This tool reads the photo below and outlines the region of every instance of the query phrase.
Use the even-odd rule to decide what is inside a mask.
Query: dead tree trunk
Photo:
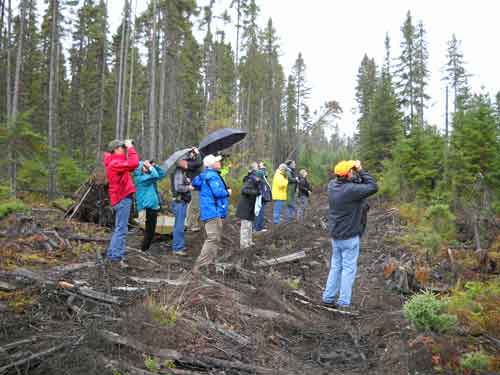
[[[163,157],[164,141],[165,117],[165,102],[167,67],[167,41],[168,19],[168,11],[165,5],[164,14],[164,19],[162,23],[164,29],[163,33],[162,48],[161,77],[160,83],[159,110],[158,133],[157,142],[157,146],[158,156],[161,160]]]
[[[157,27],[157,5],[156,0],[152,0],[153,8],[153,25],[151,41],[150,66],[150,87],[149,110],[149,122],[150,140],[149,144],[150,148],[148,154],[150,158],[156,158],[156,144],[157,140],[156,129],[157,124],[156,121],[156,71]]]
[[[127,8],[128,2],[126,2],[124,6],[124,13],[121,28],[121,36],[119,56],[119,64],[117,80],[117,92],[116,113],[115,136],[116,139],[119,139],[121,134],[122,105],[123,79],[124,59],[125,43],[127,22],[126,18],[127,14]]]
[[[16,65],[14,79],[14,90],[12,100],[12,107],[10,117],[12,126],[17,119],[20,88],[20,77],[22,62],[22,55],[25,27],[26,0],[21,0],[20,11],[19,36],[18,41],[16,59]],[[11,148],[10,153],[12,162],[10,164],[11,194],[15,196],[17,189],[17,158],[15,150]]]
[[[99,108],[98,115],[97,138],[97,142],[96,163],[98,163],[100,159],[101,155],[102,143],[102,136],[104,116],[105,94],[105,84],[106,66],[107,44],[106,30],[108,1],[106,0],[104,4],[101,0],[101,6],[103,11],[102,22],[102,42],[101,71],[100,94]]]
[[[122,82],[121,104],[120,115],[120,134],[119,138],[123,139],[125,135],[125,97],[127,89],[127,82],[128,60],[129,42],[130,26],[130,22],[131,2],[127,1],[126,4],[126,15],[125,20],[126,24],[125,31],[125,46],[123,54],[123,66],[122,75],[123,73]]]
[[[48,185],[48,194],[50,201],[54,197],[56,188],[55,185],[55,157],[54,153],[55,141],[55,131],[54,133],[55,125],[55,95],[56,69],[58,63],[57,52],[57,46],[58,42],[57,33],[58,4],[58,0],[52,0],[52,14],[51,37],[49,68],[49,92],[48,135],[48,162],[49,166]]]
[[[131,124],[132,104],[133,90],[134,80],[135,58],[135,25],[131,33],[131,41],[132,45],[131,60],[130,77],[129,88],[129,92],[127,112],[127,117],[126,128],[125,135],[126,133],[126,138],[130,138],[131,134]],[[136,1],[134,11],[134,16],[133,18],[135,22],[135,17],[137,9],[137,0]]]

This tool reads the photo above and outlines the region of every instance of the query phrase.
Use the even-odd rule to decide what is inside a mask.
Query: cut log
[[[73,284],[63,281],[58,282],[58,286],[64,289],[70,290],[83,296],[100,301],[112,304],[121,304],[119,297],[103,293],[103,292],[96,291],[90,288],[82,286],[83,287],[78,287]]]
[[[21,278],[27,279],[40,283],[44,285],[53,285],[56,283],[53,281],[48,279],[42,275],[33,271],[27,269],[21,268],[19,268],[11,272],[6,272],[5,274],[16,277]]]
[[[265,368],[244,363],[237,361],[233,361],[223,360],[196,354],[188,354],[169,349],[158,349],[150,347],[132,338],[121,336],[119,334],[105,330],[101,330],[99,335],[109,342],[131,348],[142,353],[148,353],[162,359],[174,360],[184,364],[205,368],[215,368],[239,370],[251,373],[262,374],[278,374],[277,370]]]
[[[305,258],[307,255],[305,251],[301,251],[294,253],[281,257],[272,259],[264,260],[257,262],[256,265],[258,267],[264,267],[277,265],[294,261]]]

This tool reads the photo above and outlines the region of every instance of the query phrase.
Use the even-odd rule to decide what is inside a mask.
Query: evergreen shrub
[[[443,333],[449,331],[457,325],[457,317],[447,313],[447,304],[445,300],[439,300],[434,293],[427,291],[424,292],[414,295],[406,302],[403,308],[405,318],[419,331],[430,331],[439,333]]]

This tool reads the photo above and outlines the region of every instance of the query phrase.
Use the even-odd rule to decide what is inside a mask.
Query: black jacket
[[[333,239],[343,240],[362,235],[366,224],[366,215],[368,206],[366,200],[369,196],[375,194],[378,190],[377,184],[371,176],[362,170],[359,175],[361,180],[357,183],[338,178],[331,180],[328,186],[328,193],[330,210],[329,215],[330,234]]]
[[[299,197],[304,196],[309,197],[310,193],[308,192],[312,190],[312,189],[309,183],[305,177],[299,176],[298,189],[298,195]]]
[[[253,221],[255,218],[255,204],[257,196],[260,194],[259,183],[255,180],[255,176],[249,174],[244,178],[244,182],[241,191],[241,196],[237,208],[236,212],[236,216],[243,220],[248,220]]]

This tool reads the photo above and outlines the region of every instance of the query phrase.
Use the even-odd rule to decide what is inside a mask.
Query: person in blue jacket
[[[134,171],[134,177],[136,189],[136,196],[137,212],[144,210],[146,211],[146,219],[145,232],[141,248],[145,251],[149,250],[151,244],[155,233],[158,213],[161,207],[161,200],[157,188],[157,182],[166,176],[166,172],[153,162],[146,160],[144,161],[140,161],[138,168]]]
[[[200,218],[205,227],[207,238],[204,244],[194,267],[193,271],[197,272],[201,266],[207,265],[213,262],[217,254],[220,244],[222,233],[223,220],[227,216],[229,205],[229,198],[232,190],[228,188],[224,180],[220,174],[222,156],[208,155],[203,159],[205,170],[192,181],[192,186],[200,192]]]

